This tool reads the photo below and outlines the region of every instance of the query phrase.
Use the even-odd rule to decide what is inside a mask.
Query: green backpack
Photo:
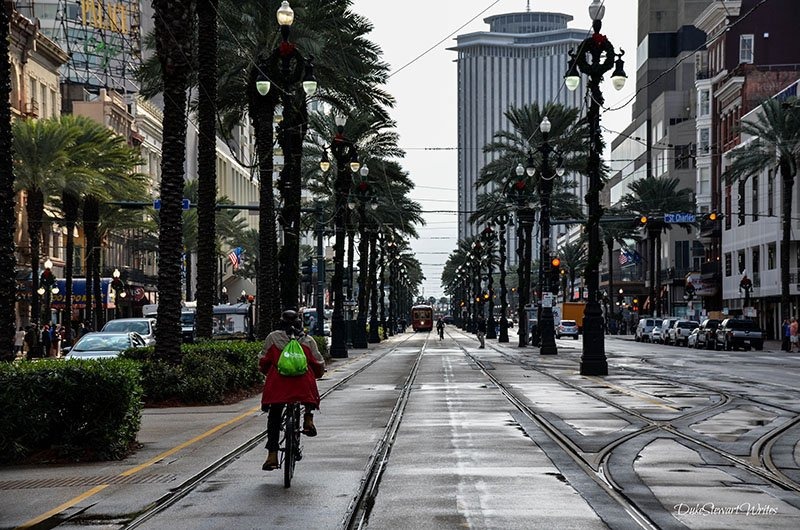
[[[284,376],[303,376],[307,371],[307,361],[305,353],[297,339],[291,339],[281,352],[279,360],[277,364],[277,369],[280,374]]]

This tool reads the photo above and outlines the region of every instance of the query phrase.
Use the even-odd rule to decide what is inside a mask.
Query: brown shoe
[[[264,462],[261,469],[267,471],[272,470],[279,469],[278,452],[276,451],[270,451],[265,462]]]
[[[313,437],[317,435],[317,431],[314,424],[313,419],[313,413],[304,413],[304,419],[302,433],[309,437]]]

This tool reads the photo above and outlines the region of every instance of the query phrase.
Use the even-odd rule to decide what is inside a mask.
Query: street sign
[[[696,216],[691,213],[670,213],[668,214],[664,214],[664,223],[674,223],[676,224],[681,223],[696,223]]]
[[[553,304],[553,297],[551,293],[544,293],[542,297],[542,307],[545,308],[552,308]]]
[[[182,210],[189,210],[191,206],[191,203],[189,199],[184,198],[183,200],[182,198]],[[161,209],[161,199],[159,198],[153,200],[153,207],[156,211]]]

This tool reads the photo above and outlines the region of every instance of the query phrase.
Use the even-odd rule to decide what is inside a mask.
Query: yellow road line
[[[261,410],[261,406],[259,405],[197,436],[170,449],[137,466],[120,473],[118,477],[127,477],[139,472],[191,445],[210,436],[227,427],[250,416],[255,412]],[[81,494],[69,500],[55,508],[24,523],[16,528],[21,529],[29,528],[77,504],[101,491],[110,485],[108,484],[102,484],[92,488]]]
[[[681,409],[664,404],[663,400],[661,400],[650,395],[634,390],[612,384],[597,377],[591,376],[586,378],[593,380],[599,384],[618,391],[628,396],[638,398],[651,404],[677,412]]]

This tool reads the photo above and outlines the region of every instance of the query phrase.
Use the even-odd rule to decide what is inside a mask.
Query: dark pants
[[[790,345],[789,338],[788,336],[784,336],[782,342],[782,350],[785,351],[790,351]]]
[[[266,447],[269,452],[277,452],[279,448],[281,422],[284,404],[273,404],[269,406],[269,410],[267,424],[267,442]]]

